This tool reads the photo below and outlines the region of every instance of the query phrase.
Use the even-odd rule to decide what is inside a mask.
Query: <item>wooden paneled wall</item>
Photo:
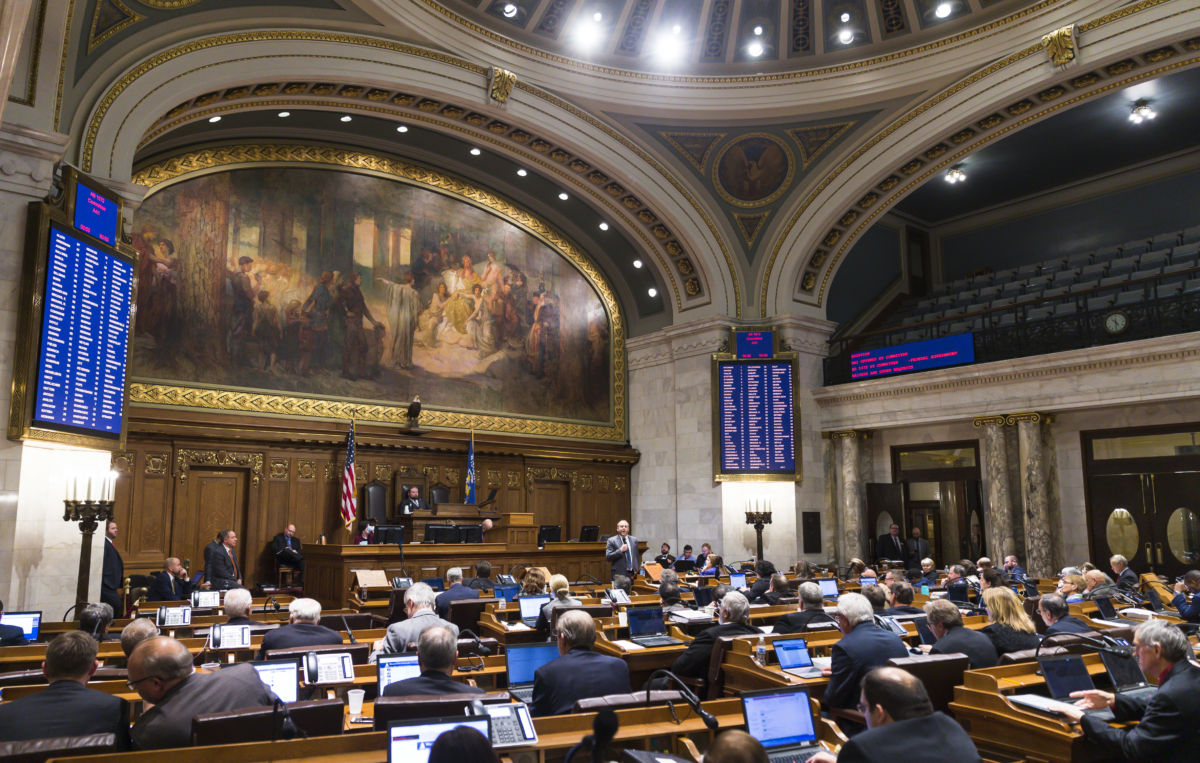
[[[235,528],[247,585],[274,579],[274,564],[268,549],[271,539],[290,521],[305,544],[315,543],[323,533],[330,543],[350,543],[350,536],[340,522],[339,505],[347,424],[338,422],[306,422],[265,417],[133,408],[126,448],[113,456],[113,468],[119,473],[115,510],[120,529],[118,542],[127,574],[158,570],[169,555],[192,560],[192,573],[203,567],[203,548],[221,528]],[[630,471],[639,454],[627,446],[476,433],[476,499],[483,500],[494,487],[500,512],[532,512],[537,523],[563,524],[563,539],[577,537],[582,524],[597,524],[607,534],[630,512]],[[396,427],[366,424],[356,426],[356,474],[362,515],[362,486],[375,479],[387,486],[389,510],[394,512],[402,484],[445,485],[450,489],[450,502],[463,501],[468,435],[458,432],[430,432],[421,436],[404,435]]]

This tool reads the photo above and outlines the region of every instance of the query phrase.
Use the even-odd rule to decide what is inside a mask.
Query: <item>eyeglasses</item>
[[[136,691],[136,686],[141,683],[147,680],[151,679],[155,679],[162,680],[161,677],[154,675],[149,675],[135,681],[127,681],[126,684],[130,691]]]

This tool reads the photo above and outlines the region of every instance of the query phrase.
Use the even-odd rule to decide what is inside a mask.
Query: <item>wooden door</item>
[[[193,559],[193,574],[204,565],[203,549],[222,529],[233,529],[240,539],[235,552],[240,570],[245,568],[246,523],[248,494],[247,472],[239,470],[207,470],[192,467],[182,488],[181,510],[175,511],[175,516],[183,519],[173,528],[171,547],[176,555]],[[243,577],[245,584],[249,587],[250,581]]]
[[[1142,552],[1153,559],[1153,571],[1173,579],[1198,566],[1200,559],[1200,472],[1185,472],[1157,473],[1148,476],[1153,499],[1149,514],[1151,536],[1142,546]],[[1131,565],[1136,572],[1141,568]]]
[[[907,534],[904,512],[904,488],[903,484],[867,483],[866,489],[867,536],[870,547],[870,559],[875,560],[879,551],[873,547],[879,536],[888,532],[888,527],[893,523],[900,525],[900,536],[902,543]]]
[[[1118,553],[1126,556],[1132,569],[1141,572],[1152,570],[1154,560],[1151,554],[1153,547],[1152,531],[1147,490],[1149,474],[1112,474],[1108,475],[1094,475],[1089,478],[1091,546],[1095,563],[1107,572],[1107,559]]]
[[[575,536],[577,528],[568,527],[568,512],[570,484],[565,482],[536,482],[533,487],[530,504],[534,525],[562,525],[561,537],[564,541]]]

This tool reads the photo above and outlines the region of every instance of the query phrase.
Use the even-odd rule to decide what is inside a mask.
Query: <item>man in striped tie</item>
[[[610,564],[613,577],[620,575],[626,575],[633,579],[640,567],[640,553],[636,539],[629,534],[630,527],[628,521],[622,519],[617,526],[617,534],[608,539],[606,549],[606,558]]]

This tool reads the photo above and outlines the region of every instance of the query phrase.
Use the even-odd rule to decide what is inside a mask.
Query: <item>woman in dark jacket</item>
[[[1005,587],[992,587],[983,591],[983,600],[991,623],[981,630],[990,638],[996,648],[998,655],[1030,649],[1038,647],[1039,639],[1033,622],[1024,610],[1021,600],[1013,591]]]

